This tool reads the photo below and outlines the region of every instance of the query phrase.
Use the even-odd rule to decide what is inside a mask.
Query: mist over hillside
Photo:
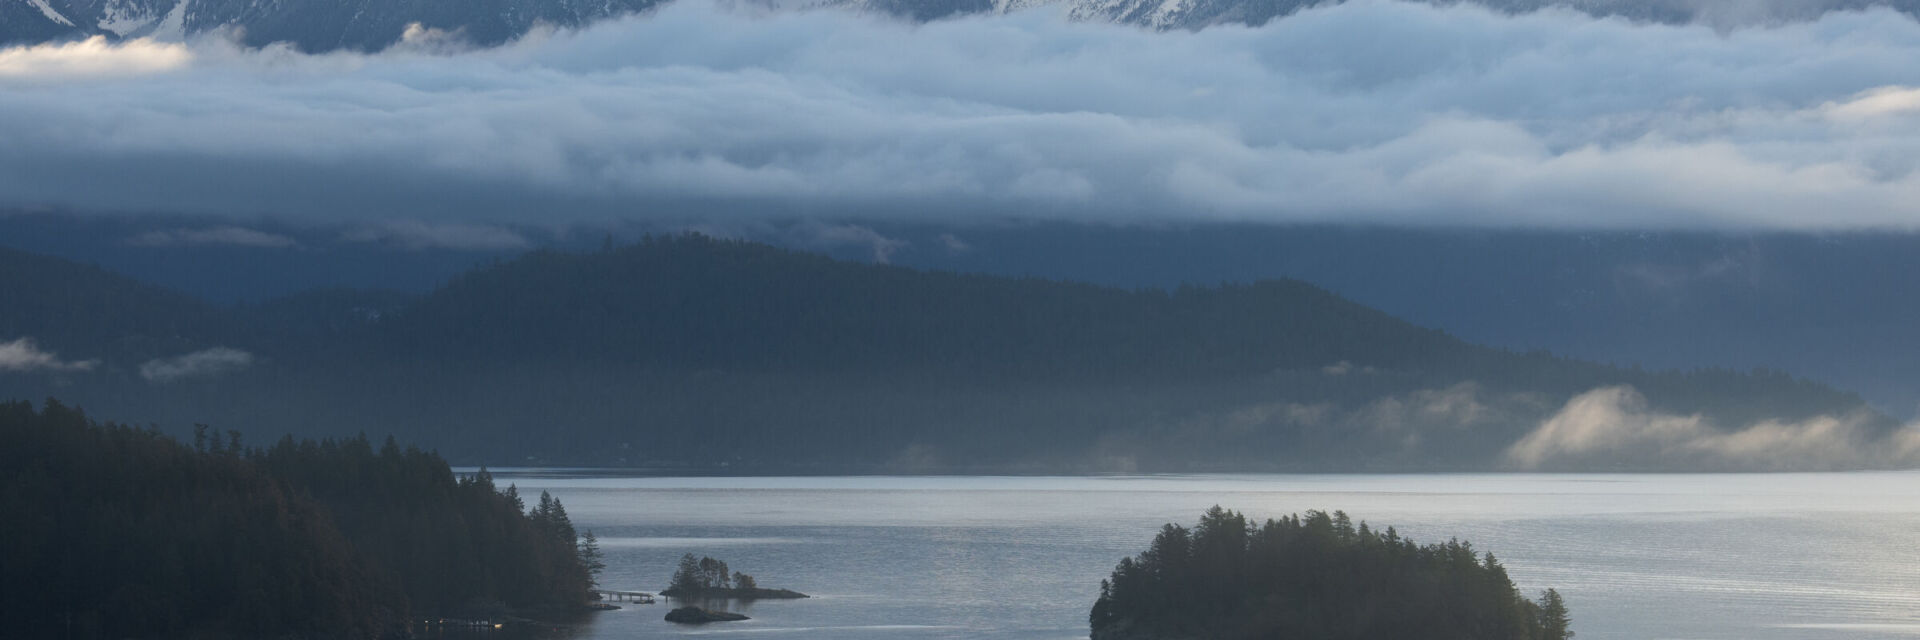
[[[54,394],[104,417],[140,415],[178,427],[200,421],[261,435],[393,432],[431,444],[460,462],[628,466],[745,472],[862,472],[1511,469],[1515,468],[1772,469],[1872,467],[1907,463],[1919,441],[1851,394],[1775,372],[1652,372],[1479,347],[1393,318],[1298,281],[1274,280],[1219,287],[1129,290],[1053,281],[945,273],[840,261],[764,245],[694,236],[667,236],[586,252],[539,251],[462,275],[422,297],[334,290],[235,309],[179,302],[181,296],[95,269],[10,252],[5,293],[43,312],[5,319],[11,360],[1,391],[18,398]],[[99,323],[62,332],[52,319],[90,312]],[[147,306],[102,303],[143,299],[175,301]],[[37,289],[13,280],[62,283]]]
[[[1323,225],[1098,225],[1028,222],[958,224],[801,220],[713,224],[636,221],[567,226],[417,224],[320,224],[187,216],[88,216],[0,214],[0,243],[103,267],[219,304],[265,305],[259,313],[299,313],[285,323],[338,323],[341,312],[309,307],[319,290],[382,290],[387,300],[334,306],[386,311],[408,296],[426,293],[475,267],[538,247],[578,252],[691,229],[850,260],[946,271],[1077,281],[1124,289],[1205,286],[1279,278],[1298,279],[1418,325],[1439,329],[1470,342],[1519,351],[1543,350],[1586,360],[1652,369],[1771,368],[1860,393],[1881,412],[1908,420],[1920,406],[1920,364],[1905,356],[1920,338],[1912,323],[1920,282],[1880,274],[1920,271],[1920,236],[1906,233],[1840,233],[1424,229]]]

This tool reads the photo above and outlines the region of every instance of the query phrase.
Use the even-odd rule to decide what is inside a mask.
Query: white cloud
[[[1326,375],[1331,376],[1343,376],[1352,373],[1357,373],[1370,375],[1377,373],[1376,368],[1371,366],[1356,366],[1351,361],[1342,360],[1335,363],[1322,367],[1321,372]]]
[[[0,80],[39,81],[83,77],[140,75],[174,71],[185,67],[193,61],[192,51],[180,43],[165,43],[143,38],[119,43],[109,43],[103,35],[79,41],[43,44],[0,49]]]
[[[1631,387],[1618,386],[1592,390],[1572,398],[1564,407],[1510,447],[1505,455],[1509,462],[1522,469],[1549,467],[1562,462],[1585,463],[1632,460],[1640,464],[1659,463],[1680,466],[1766,470],[1793,470],[1910,465],[1920,463],[1920,426],[1911,426],[1884,433],[1870,425],[1874,418],[1866,413],[1844,416],[1819,416],[1801,421],[1768,420],[1736,429],[1720,429],[1700,415],[1679,415],[1651,410],[1644,397]]]
[[[501,48],[446,54],[443,34],[381,54],[300,55],[279,47],[250,52],[205,40],[143,75],[90,75],[11,48],[12,75],[0,74],[0,202],[62,204],[82,208],[531,223],[566,218],[834,214],[899,218],[1018,217],[1137,221],[1185,220],[1316,221],[1619,228],[1920,228],[1920,65],[1920,22],[1891,10],[1828,13],[1816,20],[1740,28],[1636,23],[1557,9],[1511,16],[1479,8],[1361,0],[1305,11],[1261,26],[1166,32],[1065,21],[1055,9],[909,25],[846,12],[729,11],[693,1],[575,32],[542,32]],[[126,59],[133,45],[93,45]]]
[[[186,378],[222,375],[244,369],[252,365],[255,356],[245,351],[226,347],[216,347],[168,358],[149,360],[141,365],[140,374],[145,379],[154,382],[170,382]]]
[[[831,224],[814,221],[805,221],[791,227],[788,232],[796,242],[809,247],[828,249],[847,246],[861,247],[870,250],[874,261],[883,264],[889,263],[893,254],[910,243],[904,240],[886,236],[868,227],[854,224]]]
[[[951,233],[940,233],[938,239],[949,255],[960,255],[969,252],[973,249],[972,245],[960,237]]]
[[[133,236],[126,241],[129,245],[155,247],[220,245],[265,248],[277,248],[293,246],[296,242],[287,236],[234,226],[222,226],[200,229],[178,229],[150,231]]]
[[[1879,117],[1913,114],[1920,111],[1920,89],[1894,86],[1876,88],[1857,95],[1845,102],[1835,103],[1830,102],[1823,106],[1823,110],[1831,117],[1844,120],[1861,120]]]
[[[80,372],[89,371],[98,365],[98,360],[73,361],[60,359],[56,353],[41,350],[31,338],[23,337],[9,342],[0,342],[0,371],[25,372],[41,371],[60,372]]]

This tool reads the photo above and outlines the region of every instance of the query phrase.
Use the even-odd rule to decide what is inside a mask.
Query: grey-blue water
[[[816,597],[797,601],[764,601],[734,608],[754,619],[692,628],[665,623],[666,602],[602,613],[574,635],[583,638],[643,638],[704,635],[781,639],[941,638],[1064,639],[1087,636],[1086,612],[1115,561],[1142,549],[1164,522],[1192,523],[1205,508],[1217,503],[1262,518],[1313,509],[1340,509],[1375,524],[1389,524],[1424,542],[1459,537],[1498,554],[1525,593],[1555,586],[1569,599],[1579,639],[1839,639],[1920,638],[1920,472],[1732,475],[1287,475],[1052,478],[1004,477],[643,478],[520,470],[495,474],[530,496],[547,489],[563,500],[578,528],[595,530],[607,555],[604,588],[661,590],[682,553],[712,555],[757,578],[762,586],[797,589]]]

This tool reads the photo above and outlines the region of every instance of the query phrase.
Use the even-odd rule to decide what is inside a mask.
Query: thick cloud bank
[[[457,52],[441,38],[416,38],[383,54],[304,56],[279,48],[240,50],[221,42],[53,45],[0,51],[0,202],[93,208],[334,217],[541,221],[559,218],[820,214],[946,218],[972,215],[1114,220],[1209,219],[1599,227],[1916,228],[1920,207],[1920,22],[1889,10],[1829,13],[1815,21],[1718,31],[1711,25],[1653,25],[1556,10],[1510,16],[1463,4],[1447,7],[1365,0],[1304,11],[1261,27],[1168,32],[1067,21],[1053,9],[912,25],[842,11],[744,12],[685,2],[578,32],[540,33],[499,49]]]
[[[1871,415],[1824,416],[1798,422],[1767,421],[1735,429],[1719,429],[1700,415],[1677,415],[1650,410],[1644,397],[1630,387],[1609,387],[1582,393],[1507,450],[1508,461],[1525,470],[1567,464],[1592,466],[1611,460],[1663,461],[1687,468],[1725,468],[1755,470],[1804,470],[1871,467],[1909,467],[1920,462],[1920,426],[1911,426],[1888,433],[1870,427]]]

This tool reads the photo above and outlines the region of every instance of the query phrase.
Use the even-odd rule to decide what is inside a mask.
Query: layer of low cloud
[[[1308,439],[1324,437],[1364,440],[1386,445],[1402,453],[1423,451],[1427,447],[1461,438],[1506,430],[1506,425],[1526,422],[1551,412],[1553,406],[1540,394],[1490,391],[1476,382],[1463,382],[1448,387],[1415,390],[1386,395],[1353,407],[1323,402],[1276,401],[1193,415],[1170,427],[1176,441],[1208,442],[1252,436],[1266,432],[1295,432],[1312,435]],[[1349,371],[1361,370],[1347,364]]]
[[[254,356],[249,352],[227,347],[214,347],[177,356],[150,360],[140,365],[140,376],[149,381],[163,383],[192,378],[217,376],[236,372],[247,368],[253,364]]]
[[[9,342],[0,342],[0,372],[81,372],[90,371],[98,365],[98,360],[68,360],[60,358],[58,354],[50,351],[42,350],[32,338],[22,337]]]
[[[283,248],[297,244],[295,240],[287,236],[234,226],[219,226],[210,228],[157,230],[140,233],[127,239],[127,245],[150,247],[205,246],[213,245],[264,248]]]
[[[788,228],[787,234],[791,241],[801,246],[821,250],[829,250],[847,247],[858,247],[871,252],[871,258],[875,263],[888,264],[894,253],[909,245],[908,241],[884,235],[866,226],[854,224],[832,224],[808,220]]]
[[[1703,416],[1671,414],[1650,409],[1645,398],[1629,386],[1600,388],[1579,395],[1506,451],[1509,462],[1524,470],[1567,464],[1594,466],[1610,460],[1652,464],[1760,470],[1797,470],[1920,465],[1920,427],[1911,426],[1888,432],[1874,428],[1872,415],[1821,416],[1801,421],[1770,420],[1734,429],[1720,429]]]
[[[118,44],[110,43],[101,35],[81,41],[52,43],[0,49],[0,80],[30,80],[46,82],[88,78],[141,75],[183,69],[193,60],[193,53],[187,46],[177,43],[166,43],[143,39]]]
[[[1167,32],[1067,21],[1056,8],[913,25],[842,11],[736,12],[693,1],[575,32],[543,32],[502,48],[454,53],[442,35],[380,54],[299,55],[282,48],[242,50],[212,39],[187,45],[86,43],[0,51],[0,203],[375,220],[401,217],[469,224],[607,218],[821,214],[905,218],[1029,217],[1113,221],[1358,221],[1395,224],[1701,228],[1916,228],[1920,216],[1920,22],[1887,9],[1830,13],[1812,21],[1743,28],[1638,23],[1557,10],[1509,16],[1479,8],[1363,0],[1305,11],[1261,26]]]
[[[358,226],[342,234],[342,241],[372,243],[415,249],[494,250],[526,248],[531,242],[517,231],[498,226],[479,224],[425,222],[417,220],[399,220]]]

